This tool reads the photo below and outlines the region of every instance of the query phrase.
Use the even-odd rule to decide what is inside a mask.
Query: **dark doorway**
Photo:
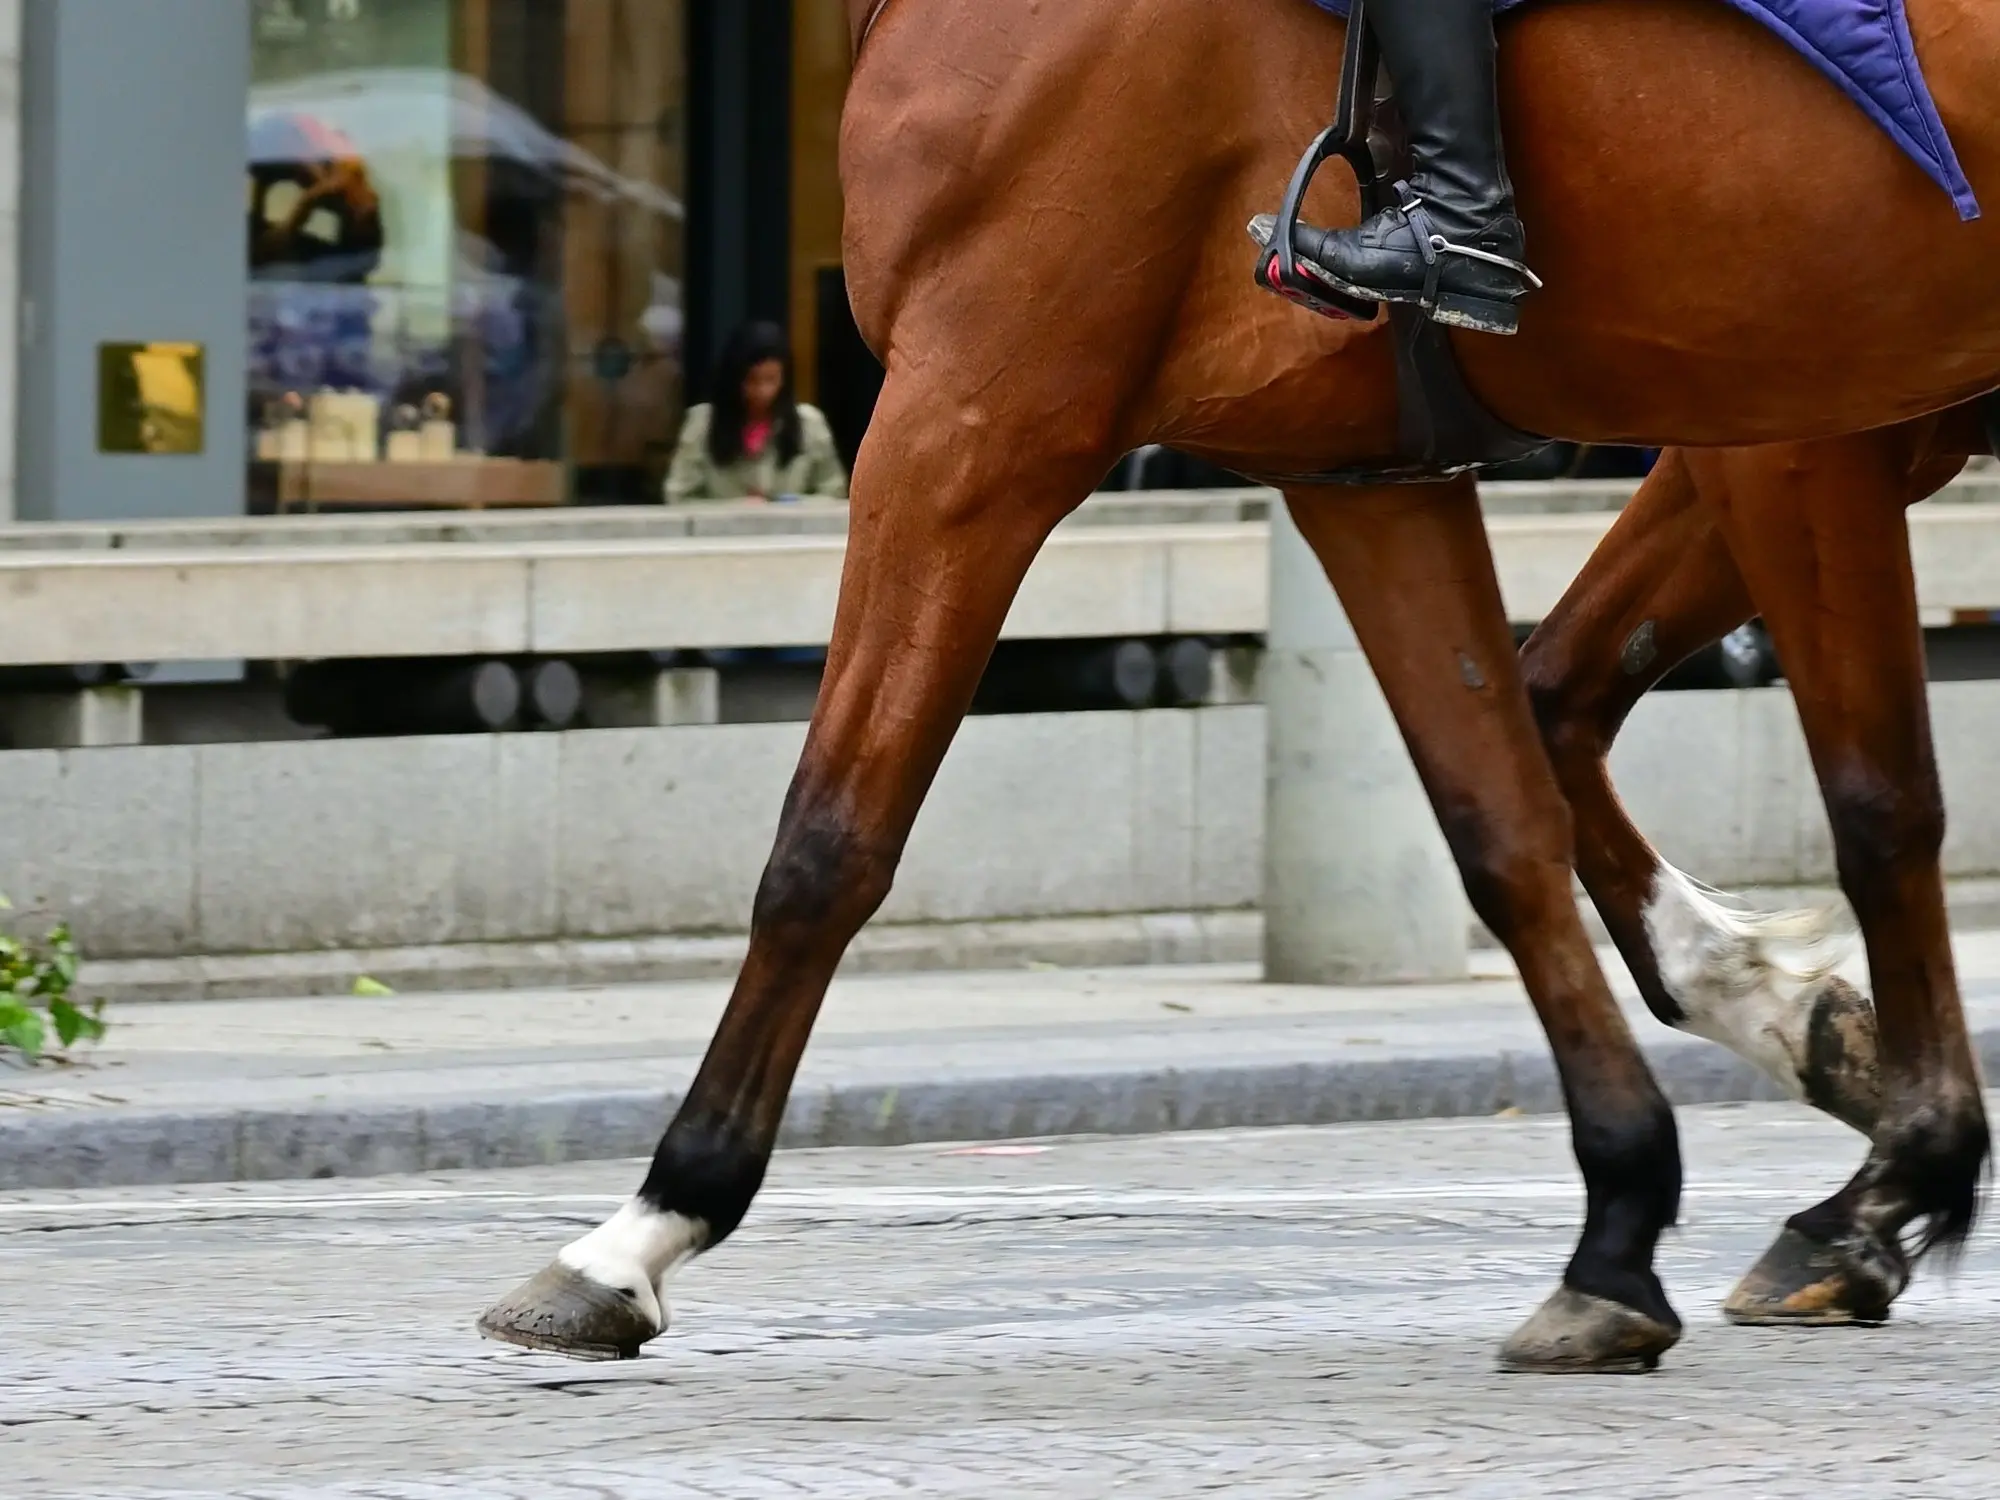
[[[817,377],[820,407],[826,415],[845,463],[851,468],[881,392],[885,371],[863,340],[854,320],[841,267],[822,268],[816,279],[816,304],[818,335]]]

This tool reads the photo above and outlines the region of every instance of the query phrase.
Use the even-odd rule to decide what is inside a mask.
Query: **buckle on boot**
[[[1427,315],[1434,315],[1440,306],[1440,282],[1446,255],[1453,255],[1506,269],[1519,277],[1524,284],[1523,291],[1541,289],[1544,283],[1525,263],[1473,246],[1455,242],[1438,232],[1421,198],[1407,182],[1399,181],[1394,185],[1398,202],[1397,211],[1402,214],[1425,264],[1425,282],[1419,305]]]

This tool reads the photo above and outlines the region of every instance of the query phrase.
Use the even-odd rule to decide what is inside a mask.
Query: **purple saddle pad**
[[[1846,94],[1950,195],[1962,220],[1978,218],[1981,211],[1926,85],[1907,22],[1903,0],[1724,0],[1728,4],[1767,27],[1803,55]],[[1310,0],[1321,9],[1344,17],[1349,0]],[[1533,0],[1494,0],[1496,11],[1512,10]]]

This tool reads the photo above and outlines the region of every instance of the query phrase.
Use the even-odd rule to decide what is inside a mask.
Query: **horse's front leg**
[[[1412,753],[1476,910],[1513,955],[1552,1046],[1568,1107],[1588,1205],[1583,1233],[1557,1293],[1510,1339],[1501,1356],[1506,1368],[1533,1371],[1613,1371],[1651,1368],[1681,1333],[1652,1265],[1657,1238],[1676,1218],[1682,1170],[1674,1116],[1634,1041],[1598,964],[1572,897],[1570,816],[1542,749],[1521,679],[1473,484],[1467,479],[1443,485],[1367,491],[1294,490],[1286,493],[1291,512],[1337,590]]]
[[[824,683],[754,905],[748,954],[715,1037],[635,1196],[604,1225],[563,1249],[553,1264],[500,1301],[479,1323],[490,1337],[581,1357],[628,1357],[666,1328],[665,1281],[679,1265],[725,1239],[741,1221],[763,1180],[794,1076],[826,989],[851,938],[884,900],[917,812],[970,700],[1021,580],[1052,525],[1085,496],[1107,463],[1102,453],[1061,446],[1062,433],[1005,419],[971,423],[948,389],[891,374],[856,467],[848,548]]]

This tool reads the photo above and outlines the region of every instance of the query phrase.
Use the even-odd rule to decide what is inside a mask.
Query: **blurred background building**
[[[22,392],[17,460],[6,464],[8,507],[21,520],[225,515],[281,509],[654,501],[681,415],[730,329],[752,317],[786,325],[797,350],[799,397],[825,405],[850,456],[879,380],[847,317],[839,266],[840,200],[834,151],[849,48],[840,0],[178,0],[18,0],[0,6],[0,51],[21,85],[0,154],[18,153],[19,172],[0,175],[0,245],[18,270],[21,314],[0,365]],[[175,384],[200,410],[170,417]]]

